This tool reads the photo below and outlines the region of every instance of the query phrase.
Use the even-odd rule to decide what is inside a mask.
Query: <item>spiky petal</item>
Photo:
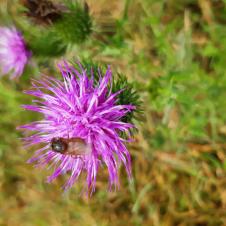
[[[49,183],[58,176],[65,173],[70,172],[70,177],[65,185],[66,189],[71,187],[78,178],[82,171],[86,171],[88,189],[94,192],[97,173],[99,166],[103,163],[107,166],[109,174],[109,183],[110,187],[119,185],[118,178],[118,170],[121,163],[123,163],[130,178],[131,175],[131,164],[130,155],[125,145],[125,140],[120,135],[124,132],[129,134],[129,129],[133,127],[132,124],[123,122],[119,120],[136,107],[129,105],[117,105],[117,96],[122,90],[116,93],[112,93],[110,88],[112,83],[112,74],[109,67],[104,76],[100,76],[98,84],[94,86],[94,76],[89,77],[84,69],[81,67],[81,73],[71,66],[66,63],[60,68],[63,78],[63,82],[51,77],[45,77],[40,81],[34,81],[32,90],[25,92],[42,100],[36,101],[37,105],[27,105],[23,106],[25,109],[43,114],[43,119],[21,127],[37,133],[25,139],[29,145],[33,145],[43,143],[45,148],[39,149],[29,162],[36,162],[40,166],[44,166],[51,164],[55,166],[53,174],[47,178]],[[77,137],[85,140],[92,150],[89,154],[83,155],[77,157],[64,154],[57,153],[51,150],[50,145],[51,140],[56,137],[69,138]]]
[[[29,58],[31,54],[26,48],[24,40],[20,32],[15,29],[17,28],[0,27],[0,65],[1,71],[0,75],[11,73],[11,79],[13,79],[20,76],[23,72],[25,66],[28,62]]]

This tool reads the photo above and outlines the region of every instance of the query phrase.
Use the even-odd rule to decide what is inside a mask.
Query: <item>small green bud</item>
[[[87,39],[87,38],[90,34],[92,30],[92,24],[91,20],[87,7],[83,7],[77,3],[73,3],[71,2],[66,5],[68,9],[67,11],[63,12],[61,17],[54,25],[54,27],[61,37],[65,42],[70,44],[77,43],[81,43]]]

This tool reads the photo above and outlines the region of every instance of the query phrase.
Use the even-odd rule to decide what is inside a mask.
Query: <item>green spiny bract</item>
[[[139,113],[142,113],[141,106],[141,102],[140,97],[137,91],[134,86],[134,83],[130,83],[125,75],[121,74],[118,73],[116,77],[113,78],[112,93],[116,92],[119,90],[124,90],[118,96],[118,104],[123,105],[131,104],[132,105],[136,106],[136,109],[130,112],[125,116],[122,119],[123,122],[132,122],[133,118],[138,119],[139,117]]]
[[[92,22],[88,11],[87,6],[83,7],[77,3],[67,2],[66,7],[67,5],[68,11],[62,13],[62,15],[61,19],[57,21],[54,25],[54,27],[61,37],[65,42],[70,44],[77,43],[81,43],[86,40],[89,35],[91,34],[92,28]]]

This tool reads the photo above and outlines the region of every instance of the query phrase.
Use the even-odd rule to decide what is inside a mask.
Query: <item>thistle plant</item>
[[[52,175],[48,177],[48,182],[52,181],[60,175],[70,172],[70,177],[64,186],[65,189],[71,188],[77,180],[82,172],[86,170],[87,176],[86,180],[88,189],[92,193],[95,189],[96,179],[99,167],[106,164],[109,174],[109,187],[119,187],[118,168],[123,164],[130,179],[131,177],[131,159],[130,154],[126,147],[125,143],[132,141],[131,136],[130,129],[134,128],[133,123],[121,121],[127,115],[136,109],[136,106],[130,103],[124,104],[119,103],[119,97],[126,89],[113,90],[112,72],[109,66],[104,75],[99,71],[99,78],[97,82],[95,72],[89,72],[79,64],[79,70],[65,62],[65,64],[59,66],[63,78],[63,82],[52,77],[44,76],[41,81],[33,80],[32,86],[32,90],[24,92],[39,99],[33,101],[35,105],[24,105],[23,108],[30,111],[39,112],[44,117],[39,121],[33,122],[27,125],[21,126],[21,128],[32,132],[31,136],[25,138],[25,142],[29,145],[36,145],[41,143],[42,147],[36,151],[34,155],[29,161],[29,163],[35,162],[39,166],[45,166],[49,165],[54,166],[54,171]],[[122,133],[128,135],[122,137]]]
[[[18,20],[15,20],[15,22],[25,35],[26,40],[27,44],[32,51],[34,56],[47,57],[57,57],[63,55],[66,51],[68,46],[75,44],[79,44],[85,41],[91,33],[92,29],[92,23],[87,6],[88,5],[83,6],[77,2],[69,1],[65,1],[61,4],[57,4],[52,1],[47,0],[43,0],[39,1],[35,0],[33,1],[24,1],[24,3],[19,5],[21,9],[18,15]],[[26,17],[20,16],[25,15]]]

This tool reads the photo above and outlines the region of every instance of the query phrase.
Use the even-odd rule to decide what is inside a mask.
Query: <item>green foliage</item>
[[[62,38],[59,38],[57,33],[52,31],[40,30],[41,31],[35,34],[31,35],[30,36],[30,37],[26,39],[27,41],[28,48],[31,50],[34,55],[34,56],[41,57],[55,57],[63,55],[66,51],[66,46],[61,39]]]
[[[208,43],[203,47],[191,45],[192,40],[189,31],[181,31],[175,38],[174,44],[178,46],[176,52],[166,37],[170,39],[174,36],[172,29],[167,30],[167,26],[154,40],[154,45],[158,46],[158,53],[161,63],[161,67],[158,72],[162,76],[151,78],[149,84],[149,88],[150,102],[153,109],[159,112],[163,112],[162,126],[163,128],[169,126],[170,120],[174,120],[170,114],[175,110],[180,120],[176,124],[175,130],[172,130],[174,136],[177,141],[184,140],[200,139],[210,142],[219,138],[215,132],[220,122],[226,118],[222,115],[217,118],[217,112],[226,110],[224,106],[222,97],[226,89],[226,85],[223,72],[219,73],[212,68],[213,62],[216,69],[221,68],[222,64],[213,59],[221,59],[222,49],[219,52],[212,44]],[[149,25],[155,29],[159,29],[158,23]],[[200,59],[199,63],[192,59]],[[202,65],[205,60],[209,64]],[[210,131],[208,131],[207,127],[210,127]],[[152,72],[155,73],[154,67]]]
[[[76,43],[80,43],[84,42],[91,33],[92,29],[92,22],[89,13],[87,9],[76,2],[70,1],[65,1],[67,2],[66,6],[68,7],[68,11],[62,13],[61,19],[57,21],[54,25],[54,27],[61,37],[65,42],[66,43],[72,44]]]

